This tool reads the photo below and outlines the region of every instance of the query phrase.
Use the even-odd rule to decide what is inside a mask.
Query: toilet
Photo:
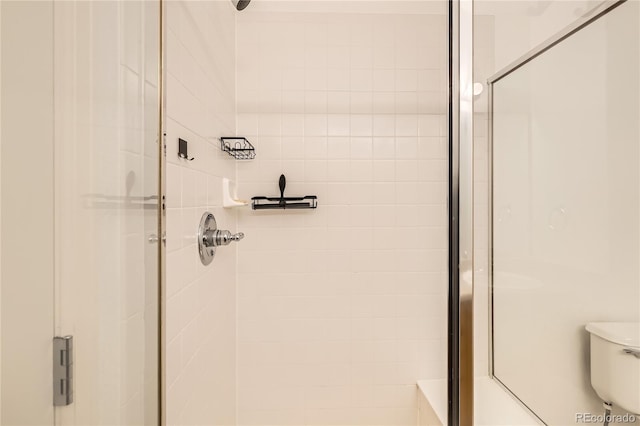
[[[602,400],[628,412],[632,414],[640,414],[640,323],[630,322],[595,322],[587,324],[586,329],[590,334],[590,357],[591,385]]]

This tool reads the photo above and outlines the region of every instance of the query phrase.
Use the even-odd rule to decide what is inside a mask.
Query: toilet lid
[[[640,348],[640,323],[636,322],[595,322],[587,324],[586,330],[595,335],[611,342],[625,346],[638,347]]]

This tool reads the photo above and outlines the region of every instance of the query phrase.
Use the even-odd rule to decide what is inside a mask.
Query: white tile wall
[[[166,175],[167,213],[167,384],[167,423],[173,425],[235,425],[236,407],[236,271],[236,253],[233,247],[219,248],[213,262],[206,267],[201,264],[196,243],[196,234],[201,215],[207,210],[215,214],[219,228],[236,231],[236,213],[221,208],[222,177],[235,178],[236,161],[219,150],[218,137],[235,134],[235,11],[230,2],[171,1],[166,3],[167,20],[166,49],[167,60],[166,91],[167,171]],[[178,137],[188,141],[189,155],[196,158],[190,162],[177,157]]]
[[[446,280],[446,20],[444,16],[299,13],[264,13],[248,9],[237,17],[238,132],[256,144],[257,159],[237,164],[240,198],[276,194],[279,174],[287,175],[287,194],[319,195],[319,207],[316,211],[254,212],[248,209],[239,212],[237,227],[248,235],[238,247],[238,424],[354,424],[416,424],[416,380],[441,377],[446,362],[444,329]]]

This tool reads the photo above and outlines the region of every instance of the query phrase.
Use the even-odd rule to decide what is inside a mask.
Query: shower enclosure
[[[637,1],[576,2],[406,1],[4,1],[0,2],[0,204],[0,423],[10,424],[416,425],[573,424],[578,412],[601,414],[600,401],[590,386],[587,323],[597,321],[639,322],[640,302],[639,45],[640,12]],[[246,234],[241,243],[220,249],[210,264],[200,263],[197,226],[205,211],[215,215],[219,228]],[[287,194],[317,195],[317,209],[252,211],[242,200],[276,193],[280,175],[286,175]],[[239,161],[220,149],[220,138],[249,140],[256,154]]]
[[[1,278],[1,423],[9,425],[97,424],[128,425],[159,423],[159,270],[160,165],[159,122],[160,4],[156,2],[103,2],[3,1],[0,5],[1,56]],[[53,336],[73,336],[68,352],[54,345]]]

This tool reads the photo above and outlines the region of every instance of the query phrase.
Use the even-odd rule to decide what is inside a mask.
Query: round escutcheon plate
[[[207,265],[211,263],[215,255],[216,249],[214,246],[207,247],[205,244],[205,236],[208,231],[214,232],[213,231],[217,230],[217,224],[215,218],[213,214],[209,212],[205,212],[202,217],[200,223],[198,231],[198,243],[200,258],[203,264]]]

